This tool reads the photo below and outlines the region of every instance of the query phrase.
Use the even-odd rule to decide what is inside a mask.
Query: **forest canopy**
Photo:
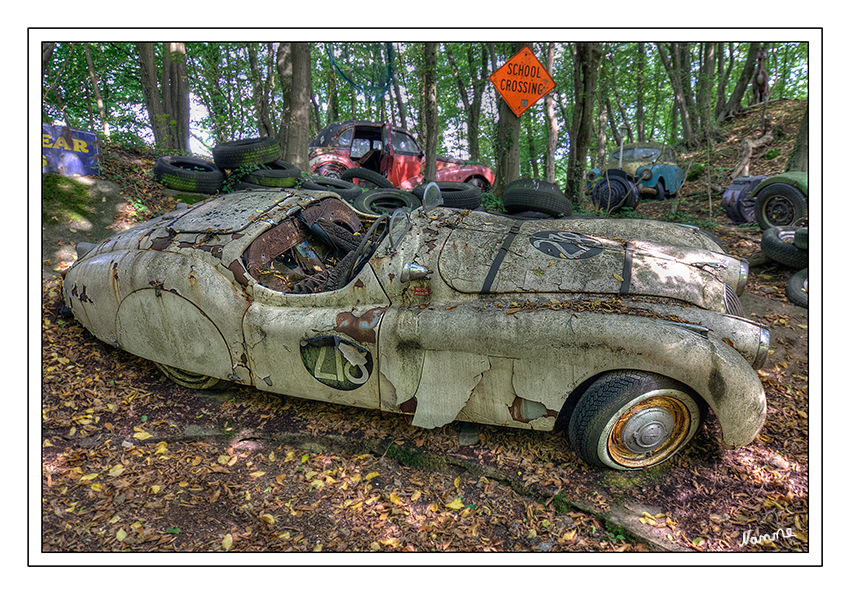
[[[385,121],[410,129],[426,148],[429,134],[436,152],[486,164],[505,180],[526,176],[555,181],[565,188],[576,187],[586,168],[597,165],[621,142],[653,140],[690,148],[711,142],[718,123],[742,111],[753,103],[752,74],[763,64],[769,79],[768,99],[809,99],[809,44],[804,42],[663,42],[595,43],[527,42],[410,43],[392,42],[332,43],[251,42],[247,43],[128,43],[90,42],[42,43],[42,122],[97,132],[104,141],[209,155],[218,142],[261,136],[278,137],[287,161],[305,163],[308,142],[329,122],[351,119]],[[557,87],[518,118],[511,119],[488,76],[526,44],[552,75]]]

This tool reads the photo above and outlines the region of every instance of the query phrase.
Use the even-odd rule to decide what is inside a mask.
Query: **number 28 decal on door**
[[[322,383],[331,387],[342,390],[354,390],[366,383],[371,375],[373,367],[372,355],[369,351],[352,343],[334,336],[326,336],[302,340],[300,348],[302,361],[307,371],[316,379]]]

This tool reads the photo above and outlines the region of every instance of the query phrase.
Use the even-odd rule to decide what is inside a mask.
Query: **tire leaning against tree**
[[[154,166],[154,178],[160,183],[170,188],[178,190],[208,194],[215,194],[221,190],[225,177],[224,173],[214,163],[200,158],[184,156],[166,156],[158,158]]]
[[[264,137],[259,137],[232,141],[218,144],[213,148],[213,158],[217,166],[222,169],[235,169],[241,167],[247,167],[271,163],[280,159],[281,155],[280,145],[276,138]]]
[[[808,266],[808,251],[797,247],[793,242],[798,227],[781,226],[779,227],[771,227],[764,231],[761,241],[761,251],[773,261],[798,270]]]
[[[384,176],[374,171],[363,168],[351,168],[344,171],[340,174],[339,179],[346,181],[351,181],[354,179],[361,179],[369,182],[380,188],[393,188],[392,183]]]

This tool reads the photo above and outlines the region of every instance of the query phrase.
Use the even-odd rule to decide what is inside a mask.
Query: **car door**
[[[398,129],[394,129],[387,123],[384,127],[385,149],[385,163],[382,169],[395,187],[400,187],[404,181],[420,174],[423,155],[421,147],[410,134]]]
[[[257,389],[293,396],[367,408],[380,408],[378,365],[378,327],[390,303],[371,267],[367,265],[346,287],[335,291],[301,294],[279,292],[259,284],[254,285],[253,301],[245,313],[243,324],[248,366]]]

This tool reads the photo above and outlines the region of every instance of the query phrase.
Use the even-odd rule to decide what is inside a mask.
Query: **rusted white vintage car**
[[[140,224],[81,254],[64,279],[64,301],[78,321],[100,339],[156,363],[166,375],[183,385],[204,390],[228,381],[286,395],[409,414],[415,427],[436,428],[456,420],[551,431],[560,415],[568,418],[571,444],[586,463],[621,469],[643,468],[667,460],[694,436],[709,406],[717,416],[725,447],[738,448],[753,440],[763,423],[767,403],[756,370],[765,362],[769,341],[767,330],[743,317],[738,296],[747,280],[746,264],[724,253],[712,237],[694,228],[652,221],[566,218],[526,220],[482,212],[443,208],[426,195],[425,207],[378,217],[359,214],[332,192],[287,190],[236,192]]]

